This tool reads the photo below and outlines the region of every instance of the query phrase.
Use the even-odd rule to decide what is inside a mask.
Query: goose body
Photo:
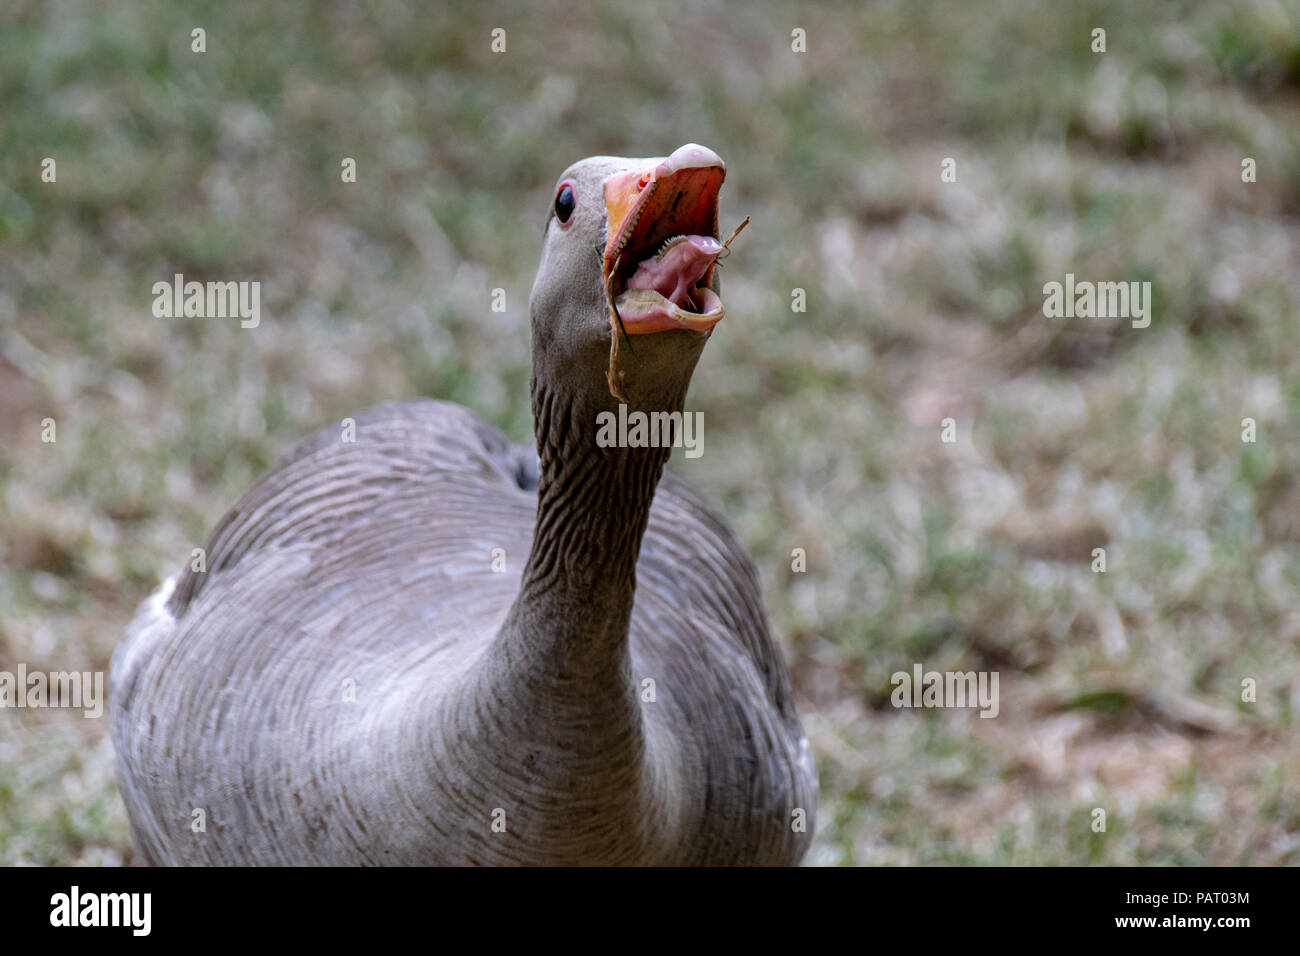
[[[310,436],[260,479],[217,525],[205,547],[206,569],[178,574],[141,606],[113,660],[111,709],[121,788],[141,855],[156,864],[790,864],[799,861],[811,836],[816,783],[784,664],[769,632],[753,565],[720,518],[663,468],[668,448],[600,448],[593,440],[596,415],[625,401],[639,410],[677,410],[709,329],[692,327],[716,300],[716,279],[691,293],[686,319],[637,288],[636,359],[612,379],[607,302],[639,265],[590,252],[634,214],[650,232],[620,246],[633,259],[658,228],[678,228],[663,200],[712,202],[714,240],[720,159],[700,147],[684,147],[662,161],[598,157],[572,166],[559,185],[578,197],[567,224],[551,215],[532,306],[537,450],[515,445],[460,406],[429,400],[382,405],[356,415],[355,441],[342,441],[337,425]],[[610,187],[647,171],[662,195],[623,215]]]

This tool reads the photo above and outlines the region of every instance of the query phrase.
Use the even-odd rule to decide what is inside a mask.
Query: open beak
[[[604,183],[608,236],[602,259],[605,282],[611,304],[611,325],[619,319],[629,335],[676,329],[707,331],[723,318],[723,305],[715,289],[716,260],[724,248],[718,240],[718,193],[727,171],[721,157],[703,146],[687,143],[659,162],[610,176]]]

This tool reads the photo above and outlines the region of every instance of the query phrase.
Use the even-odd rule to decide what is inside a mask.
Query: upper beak
[[[706,234],[718,238],[717,197],[726,173],[725,164],[715,152],[697,144],[685,144],[660,162],[610,176],[604,183],[608,231],[603,261],[607,280],[630,241],[636,250],[652,248],[672,234]]]

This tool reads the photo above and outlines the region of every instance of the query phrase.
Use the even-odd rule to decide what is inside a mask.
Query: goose
[[[718,290],[718,196],[727,168],[714,151],[691,143],[657,159],[592,156],[567,168],[551,194],[538,270],[529,302],[535,447],[517,446],[461,406],[429,399],[380,405],[355,416],[353,441],[332,425],[300,442],[224,515],[205,543],[206,561],[168,579],[138,610],[112,660],[110,712],[120,788],[142,861],[156,865],[792,865],[804,856],[813,830],[817,781],[785,665],[768,627],[754,565],[722,519],[665,468],[668,443],[597,442],[601,413],[681,413],[693,369],[724,310]]]

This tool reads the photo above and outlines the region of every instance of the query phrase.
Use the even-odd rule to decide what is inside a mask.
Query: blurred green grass
[[[672,467],[725,512],[758,563],[775,628],[785,643],[823,783],[815,863],[1280,863],[1300,861],[1300,763],[1293,722],[1300,699],[1298,244],[1300,231],[1300,3],[833,3],[813,10],[793,3],[420,6],[402,3],[59,5],[4,0],[0,20],[0,669],[104,668],[134,606],[180,564],[255,476],[307,431],[378,401],[428,394],[463,402],[518,441],[529,440],[527,304],[551,182],[570,161],[590,153],[661,154],[688,140],[711,145],[730,162],[722,221],[754,217],[727,270],[728,319],[710,342],[687,403],[708,415],[707,454]],[[115,863],[133,858],[103,721],[29,710],[0,718],[0,863]],[[1157,315],[1151,326],[1043,319],[1041,285],[1065,275],[1152,281]],[[889,676],[919,660],[929,669],[1000,671],[1001,716],[892,710]],[[261,279],[263,325],[154,319],[149,286],[178,272],[189,278]],[[959,444],[939,443],[939,421],[958,420]],[[808,30],[809,54],[789,52],[792,27]],[[58,184],[39,182],[42,157],[58,159]],[[1240,703],[1241,678],[1259,681],[1259,703]],[[939,162],[955,157],[959,182],[940,184]],[[339,182],[342,157],[357,159],[358,183]],[[1258,444],[1240,442],[1242,418],[1259,421]],[[490,53],[489,32],[507,28],[507,54]],[[1258,161],[1259,182],[1240,183],[1242,157]],[[807,549],[809,572],[790,573],[791,549]],[[1089,571],[1093,547],[1107,548],[1107,574]],[[1094,26],[1107,29],[1107,54],[1089,52]],[[44,417],[58,420],[58,443],[39,442]],[[193,27],[207,30],[207,54],[189,52]],[[791,289],[807,290],[808,312],[790,312]],[[490,312],[491,289],[506,289],[507,312]],[[1107,809],[1108,832],[1088,828],[1096,806]]]

